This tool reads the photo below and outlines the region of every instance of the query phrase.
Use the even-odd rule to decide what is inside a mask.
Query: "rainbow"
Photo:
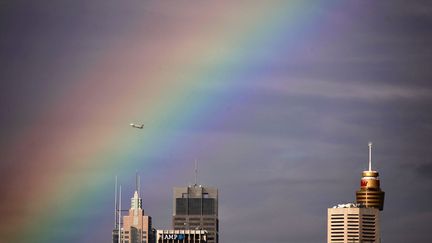
[[[112,212],[113,179],[116,174],[124,178],[136,169],[140,170],[146,183],[151,183],[152,177],[161,171],[161,167],[176,166],[182,161],[174,161],[162,165],[154,163],[154,158],[163,154],[189,151],[195,141],[184,135],[187,131],[201,127],[210,122],[221,122],[228,117],[220,116],[223,105],[232,102],[247,102],[247,98],[242,97],[242,90],[253,82],[264,82],[271,74],[264,68],[256,68],[262,59],[269,60],[284,59],[287,52],[296,55],[296,50],[313,43],[313,35],[328,30],[333,17],[330,13],[336,12],[343,8],[342,1],[274,1],[262,1],[252,4],[214,1],[214,3],[199,3],[196,9],[183,7],[176,3],[178,10],[194,16],[197,21],[155,23],[155,27],[171,32],[167,37],[149,36],[146,29],[138,24],[149,20],[145,14],[135,21],[134,28],[121,33],[128,33],[109,45],[108,51],[83,60],[86,65],[77,73],[63,75],[67,82],[62,89],[54,92],[48,109],[37,114],[31,126],[25,129],[11,141],[10,151],[14,152],[14,160],[26,168],[11,172],[11,185],[15,188],[22,187],[23,191],[14,192],[7,196],[17,201],[17,209],[21,212],[18,217],[9,216],[11,222],[6,239],[10,242],[86,242],[102,238],[109,240],[111,228],[103,228],[108,224],[100,222],[99,218]],[[133,130],[127,125],[131,122],[145,122],[144,131]],[[324,6],[333,11],[319,11]]]

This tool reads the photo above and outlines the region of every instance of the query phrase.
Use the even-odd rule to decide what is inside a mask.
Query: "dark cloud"
[[[426,164],[422,164],[415,167],[415,172],[419,175],[424,177],[428,179],[432,179],[432,161]]]

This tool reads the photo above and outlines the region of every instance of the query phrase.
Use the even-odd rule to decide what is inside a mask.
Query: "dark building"
[[[112,242],[115,243],[119,243],[119,239],[118,228],[115,228],[112,233]]]
[[[173,228],[176,230],[203,230],[207,231],[207,243],[219,243],[219,232],[218,209],[218,189],[214,187],[205,187],[197,184],[186,187],[175,187],[173,191]]]

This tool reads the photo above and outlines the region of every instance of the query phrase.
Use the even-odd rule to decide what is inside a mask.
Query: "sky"
[[[155,228],[171,228],[173,187],[191,184],[194,180],[194,161],[198,160],[199,184],[218,187],[219,195],[220,242],[277,243],[292,242],[301,243],[325,242],[327,209],[337,204],[354,201],[362,171],[367,169],[368,142],[373,141],[372,167],[380,172],[381,187],[386,193],[381,222],[382,242],[432,242],[430,231],[432,190],[432,68],[432,2],[425,0],[351,0],[194,1],[142,0],[0,0],[0,216],[0,236],[6,242],[110,242],[114,220],[114,179],[117,175],[123,189],[122,203],[128,207],[134,188],[136,170],[141,175],[144,212],[152,217]],[[130,128],[130,122],[146,124],[142,130]]]

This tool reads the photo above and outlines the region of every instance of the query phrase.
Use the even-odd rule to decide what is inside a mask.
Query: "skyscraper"
[[[136,181],[136,189],[132,198],[131,199],[131,205],[127,215],[121,217],[122,208],[121,203],[121,185],[119,188],[119,192],[117,195],[117,180],[116,178],[115,199],[115,228],[113,231],[113,243],[146,243],[153,242],[154,240],[151,217],[144,214],[144,211],[142,207],[142,200],[140,196],[140,187],[139,178],[137,174]]]
[[[384,203],[384,193],[380,187],[380,180],[378,179],[379,173],[372,170],[371,161],[372,161],[371,157],[372,143],[369,143],[369,168],[367,171],[363,171],[361,181],[361,185],[360,189],[356,193],[356,200],[358,204],[362,204],[366,207],[371,207],[376,208],[383,211]]]
[[[379,210],[376,208],[366,208],[362,205],[349,203],[351,204],[342,204],[328,209],[328,218],[327,243],[380,243],[380,227]]]
[[[207,237],[207,243],[218,243],[219,237],[218,203],[218,189],[214,187],[205,187],[195,184],[187,187],[175,187],[173,190],[173,228],[176,230],[205,230],[208,232]]]
[[[131,199],[131,206],[129,210],[129,214],[123,217],[123,224],[121,238],[121,243],[148,243],[153,239],[152,234],[152,226],[151,217],[144,214],[144,210],[142,208],[142,200],[139,196],[138,191],[134,191],[134,195]]]

